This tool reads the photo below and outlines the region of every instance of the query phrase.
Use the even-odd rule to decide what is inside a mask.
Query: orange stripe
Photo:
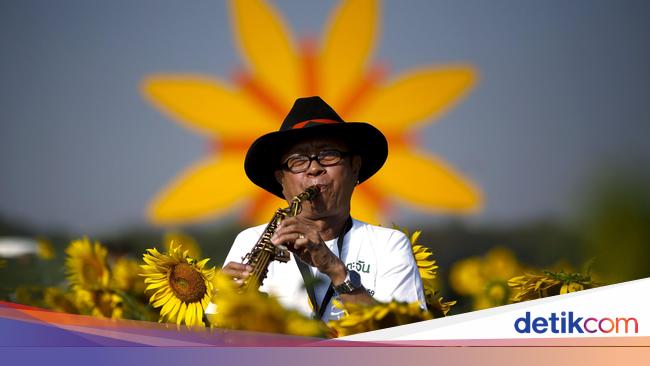
[[[367,197],[377,205],[378,211],[382,214],[390,211],[390,203],[387,201],[382,193],[370,184],[367,182],[363,182],[366,184],[361,184],[356,188],[359,192]]]
[[[269,111],[277,116],[281,120],[286,112],[285,108],[279,99],[273,96],[273,94],[267,90],[253,77],[245,72],[241,71],[236,73],[233,78],[236,84],[254,98]]]
[[[301,43],[301,57],[303,77],[304,96],[314,95],[318,95],[317,54],[317,42],[314,37],[308,36]]]
[[[252,222],[255,218],[256,214],[260,211],[260,209],[265,207],[268,202],[272,201],[275,196],[263,190],[257,190],[252,199],[250,204],[246,207],[240,219],[241,224],[248,224]],[[273,213],[269,212],[268,214],[270,219]]]
[[[365,98],[369,96],[384,78],[387,73],[387,67],[379,64],[369,69],[364,76],[358,83],[356,86],[352,87],[349,93],[341,104],[338,111],[341,116],[353,114],[355,108],[359,106],[363,102]]]
[[[313,122],[321,123],[325,124],[340,123],[342,122],[334,120],[328,119],[311,119],[309,120],[297,123],[291,128],[293,129],[297,129],[305,127],[308,123]]]

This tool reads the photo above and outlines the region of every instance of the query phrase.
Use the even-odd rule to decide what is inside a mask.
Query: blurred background
[[[353,203],[354,216],[379,224],[424,231],[419,241],[434,251],[442,295],[459,301],[455,313],[500,304],[487,287],[527,271],[542,270],[591,273],[604,284],[650,276],[650,45],[649,3],[645,1],[407,1],[233,1],[24,1],[0,2],[0,299],[16,301],[16,289],[27,284],[52,287],[64,281],[64,250],[71,240],[86,235],[103,243],[114,257],[129,256],[139,260],[146,248],[162,248],[171,236],[195,242],[212,265],[220,266],[236,234],[244,227],[263,222],[283,203],[262,194],[246,180],[241,162],[248,146],[257,136],[277,129],[295,97],[320,94],[346,119],[372,122],[386,133],[392,150],[382,173],[360,186]]]

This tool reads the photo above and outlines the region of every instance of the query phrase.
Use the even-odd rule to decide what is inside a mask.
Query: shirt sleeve
[[[402,302],[419,302],[422,308],[426,310],[426,303],[424,295],[422,283],[418,268],[413,255],[410,241],[404,234],[398,231],[394,231],[390,236],[386,248],[386,252],[383,257],[383,261],[379,271],[377,279],[380,284],[374,296],[376,300],[386,302],[394,300]]]
[[[242,258],[250,251],[256,243],[260,236],[256,234],[255,228],[250,228],[243,231],[237,235],[229,252],[224,261],[223,266],[230,262],[242,263],[243,262]]]
[[[231,262],[243,263],[242,257],[246,255],[252,248],[257,241],[257,237],[255,237],[255,233],[254,228],[249,228],[239,233],[235,239],[234,243],[231,247],[229,252],[225,259],[222,267]],[[215,314],[217,310],[214,303],[210,302],[206,308],[205,311],[206,314]]]

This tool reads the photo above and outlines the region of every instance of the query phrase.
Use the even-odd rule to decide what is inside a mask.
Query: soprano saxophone
[[[314,186],[310,186],[303,192],[292,198],[290,205],[285,208],[278,208],[259,239],[251,251],[243,257],[244,264],[250,265],[253,269],[249,277],[245,279],[239,290],[242,293],[252,290],[258,290],[267,275],[268,267],[273,260],[277,260],[284,263],[288,262],[290,258],[289,252],[285,247],[276,246],[271,242],[271,238],[280,223],[285,217],[296,216],[302,211],[302,202],[306,200],[311,201],[318,195],[319,191],[318,187]]]

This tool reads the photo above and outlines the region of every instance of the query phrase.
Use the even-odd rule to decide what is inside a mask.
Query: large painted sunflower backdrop
[[[474,67],[465,63],[422,66],[391,77],[386,68],[370,60],[378,39],[380,7],[376,0],[343,0],[330,17],[321,40],[306,39],[296,42],[287,24],[276,10],[264,0],[231,0],[229,4],[234,39],[246,66],[231,80],[184,71],[177,73],[151,74],[142,83],[143,94],[155,107],[177,122],[206,138],[209,152],[203,158],[184,170],[153,198],[148,209],[149,219],[158,224],[184,223],[220,216],[237,207],[245,206],[245,222],[262,223],[283,202],[249,182],[242,169],[246,150],[255,139],[263,134],[276,130],[295,100],[300,97],[319,95],[348,121],[369,121],[387,136],[391,151],[385,166],[373,178],[357,187],[352,202],[352,216],[364,221],[379,224],[396,201],[427,212],[474,213],[482,204],[482,193],[470,180],[442,159],[419,147],[415,138],[423,126],[439,118],[463,99],[476,83],[477,73]],[[421,182],[427,182],[427,189],[422,189]]]

